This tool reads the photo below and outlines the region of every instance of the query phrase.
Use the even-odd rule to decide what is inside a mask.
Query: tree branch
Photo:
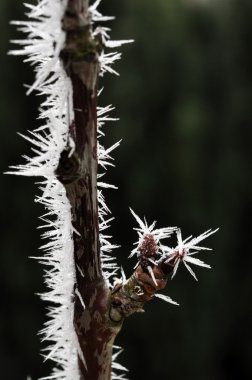
[[[66,36],[65,48],[61,51],[61,59],[66,72],[72,83],[73,97],[74,119],[69,128],[69,141],[68,148],[62,152],[56,174],[58,178],[65,188],[67,196],[71,205],[72,221],[75,232],[73,236],[74,244],[74,253],[76,269],[76,282],[74,306],[74,325],[78,340],[80,349],[78,354],[80,378],[87,380],[107,380],[111,378],[111,369],[112,347],[114,339],[118,331],[118,324],[113,323],[108,316],[108,308],[109,290],[102,274],[100,252],[97,192],[97,96],[99,65],[99,57],[102,47],[98,37],[93,38],[88,7],[88,1],[84,0],[73,1],[69,0],[62,23]]]
[[[138,247],[138,254],[139,264],[130,278],[126,281],[115,286],[112,292],[111,298],[110,317],[113,321],[119,321],[135,312],[142,312],[145,303],[153,298],[158,291],[165,288],[168,279],[174,267],[174,260],[166,262],[167,258],[160,258],[158,252],[159,248],[155,240],[154,236],[150,234],[146,234],[143,240]]]
[[[99,216],[101,232],[109,223],[104,217],[107,211],[102,194],[97,192],[97,168],[98,164],[97,143],[97,104],[98,76],[106,71],[115,72],[110,65],[121,56],[115,52],[103,54],[104,47],[115,47],[131,41],[110,41],[106,28],[96,27],[92,30],[93,22],[111,19],[101,15],[96,8],[100,3],[96,0],[90,8],[88,0],[40,0],[37,6],[26,4],[30,11],[28,21],[16,23],[28,36],[26,40],[14,41],[23,47],[11,54],[28,55],[28,59],[36,68],[36,78],[28,93],[34,89],[47,98],[40,108],[40,117],[47,120],[45,125],[23,137],[34,145],[37,156],[30,158],[26,156],[27,164],[12,167],[15,174],[43,176],[42,195],[36,199],[48,209],[42,218],[45,223],[42,227],[50,228],[42,236],[50,241],[42,246],[47,253],[38,259],[52,268],[44,274],[48,290],[41,298],[54,303],[48,314],[50,318],[42,331],[45,340],[52,342],[47,349],[50,353],[45,357],[57,363],[50,378],[78,380],[110,380],[112,375],[112,350],[114,340],[121,328],[124,318],[135,312],[143,311],[144,304],[155,296],[176,304],[167,296],[156,293],[165,287],[170,273],[174,276],[181,262],[197,281],[190,264],[210,268],[210,266],[192,255],[207,248],[200,246],[200,242],[217,231],[208,230],[197,237],[183,240],[180,229],[173,227],[154,229],[155,222],[149,226],[131,210],[139,226],[137,230],[139,239],[137,246],[130,255],[137,254],[138,262],[131,277],[113,284],[109,283],[109,276],[113,278],[117,269],[106,254],[113,247],[99,231]],[[109,162],[109,154],[119,143],[106,150],[99,145],[99,162],[104,168]],[[164,245],[159,241],[167,238],[176,231],[177,245],[174,249]],[[99,109],[99,115],[105,114],[110,107]],[[113,268],[108,274],[103,270]]]

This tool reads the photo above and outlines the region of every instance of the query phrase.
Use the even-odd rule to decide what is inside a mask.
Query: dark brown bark
[[[62,24],[66,32],[66,43],[61,55],[62,63],[72,83],[73,95],[74,120],[69,127],[69,139],[73,139],[75,146],[74,151],[70,153],[70,147],[62,152],[56,174],[58,178],[65,187],[67,196],[71,205],[72,223],[76,232],[73,234],[76,271],[76,278],[74,306],[74,327],[78,338],[80,349],[78,355],[80,379],[91,380],[109,380],[111,376],[112,345],[120,325],[112,322],[108,316],[108,308],[110,293],[102,274],[100,254],[97,195],[97,94],[99,67],[98,59],[101,48],[99,40],[92,37],[91,28],[88,12],[88,0],[69,0]]]
[[[62,22],[63,27],[66,33],[66,43],[61,55],[62,64],[72,84],[73,95],[74,119],[69,127],[69,146],[62,152],[56,174],[59,180],[64,186],[71,206],[72,222],[75,231],[73,235],[76,273],[76,282],[74,291],[74,318],[73,322],[79,343],[78,361],[79,365],[79,376],[81,380],[111,380],[112,344],[122,325],[124,318],[134,312],[142,311],[144,303],[152,298],[155,292],[165,286],[167,281],[167,275],[171,272],[173,265],[161,263],[152,268],[156,280],[155,284],[146,267],[146,257],[142,254],[139,266],[125,284],[116,286],[111,293],[102,275],[100,253],[97,195],[97,98],[99,67],[99,58],[102,48],[99,36],[93,38],[88,10],[88,0],[69,0]],[[155,254],[156,244],[148,237],[143,252],[154,251],[152,259],[156,259]],[[70,140],[74,141],[74,150],[71,144]]]

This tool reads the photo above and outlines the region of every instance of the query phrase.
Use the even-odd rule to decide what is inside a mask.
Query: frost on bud
[[[131,257],[136,253],[137,253],[142,244],[146,244],[145,246],[147,247],[147,242],[149,238],[149,242],[150,245],[150,235],[157,246],[158,249],[157,252],[160,250],[160,241],[163,239],[170,237],[170,235],[178,228],[174,227],[169,227],[158,229],[154,229],[156,222],[153,222],[149,227],[146,220],[142,221],[135,213],[131,208],[130,210],[131,212],[134,217],[139,225],[139,228],[133,228],[137,231],[139,239],[135,244],[137,245],[137,248],[133,249],[129,257]],[[145,240],[146,236],[149,236],[146,241],[146,243],[144,243],[144,238]]]
[[[163,260],[165,264],[169,264],[173,266],[172,278],[174,277],[180,264],[182,261],[186,268],[193,277],[197,280],[197,278],[195,274],[191,268],[188,263],[207,268],[212,268],[207,264],[202,261],[191,256],[195,255],[198,251],[207,250],[212,250],[209,248],[203,247],[198,245],[198,243],[213,234],[218,231],[218,229],[212,230],[210,229],[195,238],[189,237],[183,241],[180,228],[176,231],[177,235],[177,245],[175,248],[171,248],[164,246],[162,248],[164,252],[161,260]]]
[[[211,267],[202,261],[191,256],[201,250],[209,250],[209,248],[202,247],[198,245],[199,242],[216,232],[218,229],[213,231],[209,230],[195,238],[189,237],[183,241],[180,228],[174,227],[168,227],[159,229],[155,229],[155,222],[148,226],[146,220],[142,220],[131,210],[132,214],[136,220],[139,226],[135,230],[137,231],[139,239],[136,243],[137,247],[132,250],[130,257],[136,254],[138,260],[136,265],[134,274],[126,283],[127,289],[131,289],[133,294],[136,288],[142,290],[130,296],[143,303],[151,299],[155,296],[170,303],[178,304],[167,296],[156,292],[165,287],[169,276],[174,277],[181,261],[185,266],[193,277],[197,280],[195,275],[188,263],[208,268]],[[171,248],[161,243],[161,240],[168,238],[174,232],[176,232],[178,242],[176,248]],[[124,288],[125,284],[122,284],[122,289]]]

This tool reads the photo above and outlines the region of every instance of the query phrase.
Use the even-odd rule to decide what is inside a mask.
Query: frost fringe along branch
[[[189,264],[210,267],[192,255],[204,248],[197,244],[216,231],[208,231],[197,238],[183,240],[179,229],[172,227],[156,229],[154,223],[149,226],[132,211],[139,226],[136,230],[139,238],[131,255],[137,254],[138,262],[130,279],[126,279],[123,270],[118,274],[118,267],[114,261],[113,250],[116,246],[110,242],[110,236],[105,232],[112,220],[102,192],[103,188],[115,187],[100,180],[108,166],[113,166],[111,153],[121,142],[105,149],[100,142],[104,123],[115,120],[108,115],[113,106],[97,107],[97,99],[99,95],[98,78],[106,72],[117,74],[111,65],[121,57],[117,52],[105,52],[105,48],[116,48],[129,41],[110,41],[109,29],[99,24],[114,18],[103,16],[98,10],[99,0],[90,5],[87,0],[41,0],[35,5],[25,4],[28,9],[28,21],[12,22],[26,35],[26,39],[11,41],[21,46],[19,50],[12,50],[12,55],[24,55],[35,71],[35,82],[28,89],[28,94],[34,91],[43,96],[40,112],[41,127],[22,136],[32,144],[33,157],[25,157],[26,164],[11,167],[11,174],[42,177],[40,184],[41,195],[35,199],[44,205],[46,212],[41,218],[43,224],[40,228],[45,230],[41,237],[48,241],[41,247],[44,253],[37,258],[45,267],[45,281],[49,291],[41,296],[52,305],[48,314],[49,318],[41,332],[43,341],[49,342],[49,346],[44,350],[45,359],[50,359],[56,362],[52,374],[44,379],[66,379],[105,380],[112,379],[124,379],[124,373],[115,374],[115,370],[126,370],[115,361],[121,349],[114,345],[115,353],[111,354],[114,340],[121,327],[124,318],[134,312],[142,310],[145,302],[155,296],[174,304],[171,298],[156,292],[165,287],[169,275],[174,276],[181,261],[195,278],[195,274]],[[170,248],[161,242],[173,233],[177,233],[178,247]],[[104,170],[97,173],[97,164]]]

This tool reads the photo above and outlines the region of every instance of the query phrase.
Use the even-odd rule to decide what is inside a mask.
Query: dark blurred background
[[[220,227],[220,232],[207,240],[206,245],[213,248],[213,253],[202,253],[201,258],[214,268],[209,271],[197,267],[198,284],[182,266],[175,278],[164,291],[181,304],[180,308],[155,300],[146,305],[146,314],[130,316],[116,342],[125,349],[119,361],[130,368],[130,380],[172,379],[177,380],[243,380],[252,378],[251,351],[251,299],[252,288],[251,277],[252,255],[249,243],[251,236],[251,157],[252,79],[252,0],[246,0],[158,0],[154,1],[138,0],[103,0],[101,9],[105,14],[116,15],[116,20],[110,23],[113,39],[135,39],[135,43],[122,48],[124,58],[114,67],[122,74],[118,77],[107,74],[100,84],[105,87],[100,105],[114,104],[117,108],[111,115],[121,118],[119,122],[106,126],[107,135],[104,144],[109,145],[122,138],[122,145],[115,153],[116,167],[107,173],[107,181],[119,186],[119,191],[106,191],[107,202],[116,219],[111,228],[115,243],[122,245],[116,252],[128,276],[135,262],[126,260],[137,234],[131,230],[136,224],[129,212],[129,205],[141,216],[145,215],[148,221],[158,220],[158,226],[181,226],[185,238],[191,234],[199,234],[210,227]],[[23,380],[29,374],[35,379],[49,374],[51,363],[42,364],[40,339],[37,334],[45,320],[45,306],[35,294],[44,290],[41,265],[27,257],[37,253],[40,243],[38,227],[42,208],[33,202],[34,195],[39,193],[33,179],[1,175],[1,247],[1,262],[0,379]],[[22,163],[21,154],[30,154],[30,145],[15,134],[18,130],[22,133],[37,126],[39,98],[33,95],[26,97],[23,83],[30,84],[33,79],[32,71],[21,59],[5,55],[11,47],[8,41],[21,36],[8,23],[14,19],[24,19],[24,8],[19,1],[0,0],[1,35],[1,100],[0,107],[1,129],[1,172],[6,171],[8,165]]]

